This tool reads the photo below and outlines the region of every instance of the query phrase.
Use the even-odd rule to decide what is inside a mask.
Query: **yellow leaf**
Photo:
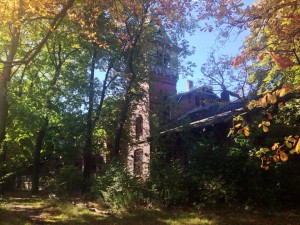
[[[282,97],[286,95],[286,93],[287,93],[285,88],[282,88],[279,93],[279,97]]]
[[[275,95],[268,93],[267,95],[268,101],[269,103],[274,104],[277,102],[277,99]]]
[[[285,143],[288,148],[292,148],[292,144],[290,142],[286,141],[285,142]]]
[[[294,154],[296,151],[297,150],[293,149],[289,151],[290,154]]]
[[[247,127],[245,127],[244,130],[244,135],[248,137],[249,136],[250,136],[249,128]]]
[[[266,95],[261,98],[259,100],[260,105],[264,108],[268,107],[267,106],[267,96]]]
[[[250,102],[249,102],[247,106],[249,110],[252,110],[254,108],[255,104],[255,103],[256,102],[252,101]]]
[[[299,139],[296,146],[293,150],[290,151],[291,154],[295,154],[294,153],[300,154],[300,139]]]
[[[286,162],[288,160],[288,156],[285,152],[281,151],[280,152],[280,158],[282,162]]]
[[[300,139],[299,139],[295,148],[295,152],[298,154],[300,154]]]
[[[292,148],[295,143],[296,143],[296,139],[292,137],[294,136],[291,135],[290,136],[285,138],[285,144],[288,148]]]
[[[227,136],[228,137],[233,134],[234,134],[234,128],[230,128],[230,130]]]
[[[288,84],[284,84],[282,89],[280,90],[279,91],[279,96],[282,97],[293,90],[293,87]]]
[[[279,145],[279,143],[274,143],[272,147],[272,150],[274,150],[278,149]]]
[[[267,126],[263,125],[262,128],[263,126],[263,131],[266,132],[270,131],[269,130]]]
[[[266,126],[270,126],[270,122],[269,121],[265,121],[264,124]]]
[[[241,127],[242,124],[240,123],[236,125],[235,124],[235,128],[237,128]]]
[[[295,142],[295,140],[292,135],[291,135],[287,137],[286,140],[291,142]]]
[[[277,97],[275,95],[271,95],[270,97],[270,101],[273,105],[274,104],[277,102]]]

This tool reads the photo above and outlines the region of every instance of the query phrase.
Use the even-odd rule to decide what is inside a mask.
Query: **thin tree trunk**
[[[97,53],[96,47],[94,46],[91,65],[91,71],[89,81],[89,104],[87,116],[86,132],[85,143],[83,151],[83,155],[84,167],[83,176],[84,180],[82,188],[83,193],[88,191],[90,187],[91,170],[92,152],[93,130],[93,120],[92,120],[94,104],[94,81],[95,69]]]
[[[6,130],[8,115],[9,106],[7,98],[8,94],[8,85],[12,75],[13,67],[14,65],[11,63],[5,63],[7,64],[3,64],[3,66],[0,77],[0,151],[2,152],[2,156],[0,159],[0,164],[4,164],[2,163],[5,162],[7,155],[7,150],[4,142],[6,134]],[[12,30],[10,45],[8,55],[6,59],[8,61],[13,61],[15,57],[17,51],[17,47],[20,39],[20,31],[19,27],[13,27]],[[0,175],[4,175],[7,171],[5,171],[5,167],[1,167]],[[2,186],[2,192],[4,192],[4,186]]]
[[[112,64],[111,66],[110,64],[106,72],[105,77],[103,81],[103,87],[101,93],[100,102],[96,110],[96,112],[95,117],[93,122],[93,126],[95,126],[95,124],[99,121],[102,109],[104,103],[104,99],[106,94],[106,91],[109,85],[109,84],[113,79],[109,82],[108,81],[109,74],[112,68]]]
[[[136,79],[136,74],[133,67],[134,54],[134,50],[132,48],[129,53],[128,60],[127,68],[128,74],[128,84],[126,88],[125,97],[121,111],[119,120],[117,128],[115,134],[115,138],[113,147],[112,158],[119,159],[120,155],[121,141],[123,131],[126,121],[129,108],[131,101],[132,95],[131,90]]]
[[[45,123],[39,131],[37,137],[36,141],[36,145],[34,153],[33,169],[32,178],[32,188],[31,192],[33,195],[38,193],[39,189],[40,168],[40,164],[41,152],[43,144],[44,137],[45,137],[48,126],[49,121],[47,117],[45,120]]]
[[[49,118],[46,116],[45,120],[44,118],[44,123],[39,131],[37,136],[33,162],[32,181],[32,186],[31,193],[34,194],[38,194],[39,188],[40,169],[41,167],[40,163],[42,146],[43,146],[44,138],[45,138],[49,123]],[[50,81],[50,86],[47,92],[48,92],[48,96],[45,100],[46,104],[46,108],[50,110],[52,104],[50,99],[52,94],[53,94],[54,88],[57,82],[60,75],[63,62],[61,58],[60,59],[61,54],[60,54],[62,50],[60,44],[58,54],[59,55],[58,62],[55,66],[55,73],[53,78],[51,82]]]
[[[8,110],[7,93],[7,83],[4,82],[2,78],[0,81],[0,149],[3,149],[3,142],[5,138],[6,132],[6,126],[8,114]]]

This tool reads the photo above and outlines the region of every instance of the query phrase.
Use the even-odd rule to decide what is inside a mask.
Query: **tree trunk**
[[[8,114],[8,110],[7,93],[7,83],[4,81],[3,80],[1,76],[0,83],[0,149],[3,149],[3,142],[5,138],[6,133],[6,126]]]
[[[103,85],[101,93],[100,102],[96,110],[95,117],[93,122],[93,126],[95,126],[95,124],[99,121],[102,109],[104,103],[104,99],[106,95],[106,91],[108,87],[110,82],[112,82],[112,81],[114,78],[109,82],[108,81],[109,74],[112,68],[113,68],[112,63],[108,68],[106,72],[105,77],[103,81]]]
[[[46,135],[46,132],[48,128],[49,123],[49,119],[47,116],[44,123],[38,133],[36,141],[36,145],[34,153],[33,167],[32,176],[32,188],[31,193],[34,194],[38,194],[39,188],[40,168],[40,156],[43,144],[43,141]],[[54,90],[54,88],[60,75],[63,62],[62,61],[60,57],[59,56],[58,61],[59,63],[55,65],[55,73],[53,78],[51,82],[50,81],[50,86],[47,92],[48,92],[48,96],[45,100],[46,104],[46,109],[51,110],[52,105],[51,100],[50,100]],[[59,53],[61,53],[61,48],[59,44]]]
[[[7,99],[8,89],[8,85],[11,78],[13,66],[12,60],[13,61],[15,57],[20,36],[20,31],[19,27],[13,27],[12,30],[9,52],[7,58],[7,62],[11,62],[9,63],[4,63],[3,66],[0,79],[0,149],[2,145],[5,138],[6,132],[6,126],[8,114],[8,110],[9,108]]]
[[[125,98],[121,111],[121,114],[119,119],[118,126],[116,130],[114,143],[112,155],[112,158],[118,159],[120,154],[121,140],[122,135],[124,126],[127,118],[127,115],[129,107],[131,100],[131,95],[128,90],[130,90],[128,85]]]
[[[128,56],[127,68],[128,74],[128,84],[126,87],[125,100],[124,100],[122,108],[121,107],[121,112],[117,128],[115,134],[115,138],[113,147],[112,158],[119,159],[120,154],[121,142],[122,135],[128,112],[131,101],[132,95],[131,90],[136,79],[136,74],[133,66],[134,54],[134,49],[131,49]]]
[[[90,188],[91,182],[90,184],[91,171],[92,167],[91,163],[92,159],[92,152],[93,130],[93,120],[92,120],[94,104],[94,81],[95,69],[97,53],[96,46],[94,46],[91,65],[91,72],[89,80],[89,104],[87,116],[86,132],[85,143],[83,151],[83,155],[84,167],[83,176],[84,180],[82,188],[83,193],[87,192]]]
[[[0,164],[5,164],[2,162],[5,162],[6,158],[6,150],[4,140],[5,140],[8,115],[9,106],[7,98],[8,92],[8,85],[12,75],[13,64],[12,63],[4,63],[3,66],[0,77],[0,152],[2,152],[2,156],[0,159]],[[16,54],[17,48],[19,42],[20,32],[19,28],[13,27],[12,29],[11,38],[8,55],[6,59],[9,62],[13,61],[13,58],[14,60]],[[1,168],[0,175],[6,173],[5,168]],[[3,190],[1,191],[4,191],[4,187],[3,185]]]
[[[37,136],[35,149],[34,154],[33,168],[32,179],[32,188],[31,192],[34,196],[34,194],[38,194],[39,188],[40,169],[40,161],[41,151],[43,144],[44,137],[45,137],[49,121],[47,117],[45,120],[45,123],[39,131]]]

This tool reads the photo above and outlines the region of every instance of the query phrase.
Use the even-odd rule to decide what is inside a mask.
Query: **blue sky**
[[[194,70],[193,77],[188,77],[183,80],[182,75],[179,75],[179,80],[177,84],[177,92],[186,92],[186,80],[191,80],[194,82],[194,86],[197,86],[198,81],[201,77],[200,66],[205,63],[210,53],[212,48],[218,47],[218,49],[215,53],[216,56],[221,55],[236,56],[239,52],[240,47],[243,45],[243,42],[248,32],[246,31],[241,34],[237,37],[233,35],[226,43],[223,47],[219,45],[217,39],[217,32],[202,32],[198,29],[192,36],[186,35],[185,39],[189,41],[190,45],[195,47],[195,54],[187,58],[187,61],[192,61],[198,66]],[[243,0],[245,6],[250,5],[257,0]]]
[[[183,80],[182,75],[179,76],[179,80],[177,84],[177,92],[182,92],[186,91],[186,80],[191,80],[194,82],[194,86],[197,86],[198,81],[201,76],[200,68],[202,64],[206,62],[208,56],[212,49],[212,48],[216,49],[218,47],[214,55],[222,55],[234,56],[239,53],[239,49],[242,45],[246,34],[245,32],[237,37],[233,37],[229,40],[228,40],[224,46],[220,46],[216,40],[217,36],[217,32],[204,32],[198,31],[192,36],[188,35],[185,37],[189,42],[191,46],[195,47],[195,54],[186,59],[193,62],[198,66],[194,70],[193,77],[188,77]]]

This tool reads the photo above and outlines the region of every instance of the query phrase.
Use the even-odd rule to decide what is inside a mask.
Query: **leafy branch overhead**
[[[292,99],[299,98],[299,87],[294,88],[290,85],[284,83],[283,87],[276,90],[272,92],[265,93],[256,100],[252,100],[247,104],[248,112],[239,115],[233,119],[233,126],[230,130],[228,136],[234,135],[235,133],[238,135],[244,134],[245,137],[249,137],[253,133],[258,134],[260,128],[263,133],[268,133],[272,127],[272,123],[271,122],[278,113],[280,113],[280,109],[284,106],[285,102],[287,102]],[[259,148],[259,150],[255,150],[249,155],[255,156],[261,159],[262,163],[262,168],[269,169],[269,165],[272,161],[276,163],[281,162],[279,161],[285,162],[289,159],[288,154],[300,154],[300,147],[299,134],[294,135],[290,135],[284,138],[284,142],[282,144],[278,143],[274,143],[272,147],[268,148],[264,147]],[[248,114],[256,115],[263,114],[264,116],[262,121],[260,115],[250,121],[246,122],[246,120],[244,117]],[[257,120],[257,126],[254,125]]]

